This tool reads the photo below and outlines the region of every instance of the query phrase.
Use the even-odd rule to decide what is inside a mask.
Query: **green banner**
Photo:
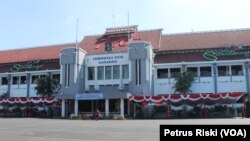
[[[15,72],[28,71],[38,71],[39,70],[44,66],[39,63],[31,63],[29,62],[25,64],[14,64],[10,69],[11,72]]]
[[[203,53],[203,57],[207,60],[214,61],[214,60],[218,60],[219,57],[224,56],[244,56],[245,58],[249,58],[250,56],[250,50],[239,48],[225,48],[227,49],[222,49],[208,50]]]

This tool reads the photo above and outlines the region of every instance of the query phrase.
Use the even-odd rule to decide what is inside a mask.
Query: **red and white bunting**
[[[243,92],[235,92],[231,93],[227,93],[209,94],[202,93],[188,94],[172,94],[153,96],[132,96],[128,99],[131,101],[133,101],[139,103],[148,103],[163,103],[167,102],[172,105],[180,105],[185,104],[193,106],[196,105],[203,103],[202,104],[210,105],[217,104],[230,104],[234,103],[240,99],[244,94]]]

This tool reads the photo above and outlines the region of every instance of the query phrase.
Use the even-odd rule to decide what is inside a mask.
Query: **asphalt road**
[[[97,120],[99,121],[91,120],[73,120],[51,119],[22,118],[0,118],[0,140],[3,141],[159,141],[159,124],[187,124],[191,125],[196,124],[250,124],[250,119],[245,118],[245,119],[238,118],[230,119],[199,119],[163,120]]]

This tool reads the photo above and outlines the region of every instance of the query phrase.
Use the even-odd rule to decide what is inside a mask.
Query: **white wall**
[[[30,97],[37,97],[36,91],[35,88],[37,85],[35,84],[31,84],[30,87]]]
[[[247,91],[246,82],[246,77],[244,76],[224,76],[222,77],[217,77],[217,80],[218,92],[245,92]]]
[[[10,97],[27,97],[27,93],[28,92],[27,89],[28,89],[28,84],[15,84],[15,85],[12,84],[12,79],[10,80],[12,85],[10,86]],[[12,75],[13,78],[14,76],[27,76],[27,74],[32,74],[30,75],[30,79],[29,80],[27,80],[27,83],[30,82],[31,83],[31,80],[32,80],[32,75],[47,75],[50,71],[52,74],[59,74],[60,70],[28,71],[27,72],[16,72],[16,73],[9,73],[10,75]],[[37,97],[36,90],[35,89],[36,84],[30,84],[30,92],[29,95],[30,95],[30,97]],[[0,96],[3,93],[8,91],[8,85],[1,85],[1,83],[0,83]],[[0,78],[3,76],[5,77],[8,76],[8,73],[6,73],[3,75],[0,74]],[[1,82],[1,79],[0,79],[0,82]]]
[[[155,79],[154,86],[154,90],[155,94],[172,94],[174,93],[174,89],[173,87],[175,83],[175,80],[173,79]]]
[[[213,78],[211,77],[201,77],[199,78],[195,78],[195,80],[191,87],[192,93],[213,93],[214,91],[214,87]],[[159,94],[173,94],[175,89],[173,88],[175,84],[175,80],[173,79],[155,79],[154,86],[154,91],[156,95]]]
[[[214,86],[213,77],[199,77],[195,78],[195,80],[191,87],[192,93],[214,93]]]
[[[129,59],[128,58],[128,53],[111,53],[107,54],[94,55],[90,55],[86,56],[85,61],[85,63],[86,67],[95,66],[95,67],[98,66],[102,66],[117,65],[128,64]]]
[[[27,84],[23,84],[25,85],[11,85],[10,96],[11,97],[27,97]]]
[[[7,92],[8,90],[8,85],[0,85],[0,95],[2,95],[2,94]]]
[[[247,92],[246,81],[246,80],[245,76],[232,76],[232,78],[228,77],[217,77],[217,91],[218,93],[229,92]],[[214,93],[214,86],[213,77],[200,77],[195,80],[191,87],[192,93]],[[155,79],[154,86],[154,90],[155,94],[173,94],[174,92],[174,91],[173,87],[175,83],[173,79]]]
[[[86,56],[85,61],[85,88],[88,89],[90,85],[95,85],[93,86],[97,87],[100,85],[105,85],[124,84],[128,84],[129,82],[129,78],[127,79],[122,79],[122,65],[129,65],[128,54],[129,53],[111,53],[107,54],[93,55]],[[115,79],[105,80],[105,77],[104,80],[97,80],[97,67],[99,66],[116,66],[114,65],[119,65],[120,67],[120,79]],[[95,67],[95,80],[88,80],[88,67]],[[112,68],[112,75],[113,73],[113,67]]]
[[[217,81],[215,82],[217,87],[217,93],[230,92],[247,92],[246,79],[246,75],[244,67],[244,61],[237,60],[239,61],[231,61],[233,62],[228,61],[224,61],[212,62],[217,64],[217,66],[225,66],[238,65],[242,65],[244,74],[239,76],[233,76],[230,68],[230,75],[228,76],[218,76],[217,77],[218,73],[216,69],[216,77]],[[158,79],[157,76],[157,69],[162,68],[176,68],[180,67],[184,65],[187,67],[195,67],[208,66],[213,67],[213,63],[212,65],[211,62],[182,62],[184,63],[180,63],[156,64],[154,65],[155,69],[154,80],[154,95],[161,94],[173,94],[174,92],[173,86],[175,85],[174,80],[169,78],[165,79]],[[214,72],[213,69],[211,73],[213,75],[209,77],[196,77],[194,82],[191,87],[192,93],[214,93],[215,91],[214,76]]]

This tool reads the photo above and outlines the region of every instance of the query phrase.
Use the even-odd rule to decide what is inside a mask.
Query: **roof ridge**
[[[186,35],[197,34],[212,33],[217,33],[226,32],[230,32],[245,31],[250,30],[250,28],[241,28],[239,29],[226,29],[218,30],[204,31],[189,32],[177,33],[172,33],[166,34],[162,34],[162,36],[166,36],[177,35]]]
[[[83,38],[87,37],[100,36],[104,35],[102,34],[95,34],[91,35],[86,35],[82,38],[85,39]]]
[[[16,51],[20,50],[33,49],[42,48],[46,48],[55,46],[70,45],[74,45],[75,43],[76,42],[73,42],[69,43],[65,43],[57,44],[43,45],[30,47],[18,48],[6,49],[0,50],[0,52],[9,51]]]
[[[148,32],[152,31],[163,30],[163,28],[158,28],[156,29],[151,29],[141,30],[136,31],[138,32]],[[99,36],[103,36],[105,34],[94,34],[92,35],[85,35],[84,38],[87,37]],[[136,33],[136,32],[135,31],[135,33]]]
[[[152,31],[163,30],[163,28],[159,28],[155,29],[151,29],[139,30],[136,32],[148,32]]]
[[[127,25],[123,26],[119,26],[109,27],[105,29],[112,29],[119,28],[123,28],[134,27],[138,27],[138,25]]]

